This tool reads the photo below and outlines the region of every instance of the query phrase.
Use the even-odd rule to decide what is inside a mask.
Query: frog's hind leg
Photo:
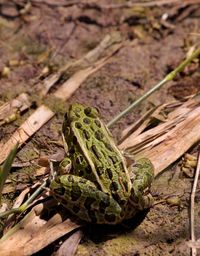
[[[148,208],[152,205],[153,201],[153,196],[149,193],[149,189],[153,180],[154,176],[154,168],[150,160],[146,158],[142,158],[138,160],[130,167],[129,167],[131,172],[130,174],[132,183],[132,187],[130,199],[130,203],[134,205],[140,210],[142,210]]]
[[[100,224],[115,224],[120,222],[123,218],[123,212],[124,212],[117,202],[109,195],[103,192],[96,187],[94,183],[84,178],[70,174],[65,174],[52,181],[51,185],[51,189],[56,199],[65,207],[71,212],[77,216],[81,219],[90,222]]]

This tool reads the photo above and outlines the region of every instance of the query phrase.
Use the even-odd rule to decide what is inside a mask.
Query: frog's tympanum
[[[69,110],[65,117],[63,125],[63,135],[67,156],[62,162],[62,168],[51,183],[50,187],[53,194],[58,201],[70,211],[81,219],[90,222],[101,224],[114,224],[122,222],[123,220],[132,218],[138,211],[148,208],[152,205],[153,198],[149,192],[149,189],[153,179],[153,167],[149,159],[142,158],[127,166],[126,159],[117,147],[110,133],[100,118],[97,109],[90,107],[86,107],[80,104],[76,103],[71,105]],[[63,171],[63,166],[65,166],[65,171]]]

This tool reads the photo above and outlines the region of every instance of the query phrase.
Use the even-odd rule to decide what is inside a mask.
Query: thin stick
[[[191,240],[193,242],[195,242],[195,238],[194,225],[194,201],[196,192],[197,184],[199,176],[200,170],[200,152],[198,156],[198,161],[195,175],[192,191],[191,195],[191,199],[190,216],[190,224]],[[193,247],[192,246],[191,251],[192,256],[196,256],[197,255],[197,251],[195,247]]]
[[[113,118],[107,125],[109,128],[114,125],[117,121],[123,117],[132,110],[136,106],[147,98],[157,90],[159,89],[165,84],[170,81],[174,79],[175,76],[179,73],[194,59],[200,54],[200,48],[197,49],[197,50],[193,52],[193,54],[182,62],[176,69],[171,72],[161,81],[140,97],[123,111]]]

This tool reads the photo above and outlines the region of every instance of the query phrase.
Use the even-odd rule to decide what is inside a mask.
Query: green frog
[[[100,118],[97,109],[77,103],[75,103],[70,106],[68,113],[66,113],[63,124],[63,134],[64,144],[67,154],[66,158],[62,161],[60,170],[52,181],[50,187],[53,195],[64,207],[84,221],[100,224],[116,224],[133,217],[139,211],[148,208],[152,205],[153,199],[149,191],[154,175],[154,169],[152,164],[148,158],[142,158],[136,161],[128,154],[129,162],[117,147],[111,134]]]

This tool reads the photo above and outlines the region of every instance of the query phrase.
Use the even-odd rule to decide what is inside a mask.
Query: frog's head
[[[93,118],[97,118],[99,115],[98,110],[96,108],[85,106],[79,103],[74,103],[70,106],[69,111],[68,118],[69,118],[71,122],[80,118],[86,117]]]

